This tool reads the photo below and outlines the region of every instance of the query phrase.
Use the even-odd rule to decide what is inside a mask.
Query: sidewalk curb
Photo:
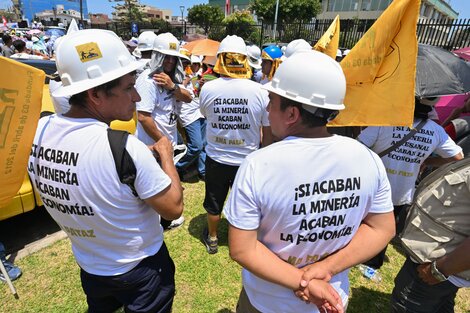
[[[44,248],[45,248],[60,240],[67,238],[67,234],[64,231],[60,230],[39,240],[38,240],[27,245],[22,249],[7,256],[7,260],[11,258],[16,261],[21,259]]]

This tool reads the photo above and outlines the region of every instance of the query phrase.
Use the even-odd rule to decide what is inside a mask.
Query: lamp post
[[[275,41],[276,37],[277,28],[278,12],[279,4],[279,0],[276,1],[275,17],[274,24],[274,29],[273,38]]]
[[[182,32],[183,36],[185,34],[184,27],[184,12],[185,6],[181,5],[180,8],[181,14],[182,28]]]

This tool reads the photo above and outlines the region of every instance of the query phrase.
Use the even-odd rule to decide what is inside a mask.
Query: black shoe
[[[202,239],[206,247],[207,252],[210,254],[214,254],[218,252],[218,239],[212,240],[209,238],[208,229],[209,228],[206,228],[203,230]]]

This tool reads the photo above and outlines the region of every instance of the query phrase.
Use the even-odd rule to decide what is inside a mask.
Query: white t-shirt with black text
[[[152,197],[167,188],[171,182],[170,178],[164,173],[147,147],[131,134],[128,138],[126,148],[132,158],[136,168],[136,177],[134,185],[139,197],[133,195],[130,187],[120,182],[107,136],[108,125],[91,118],[76,119],[54,114],[40,119],[28,163],[28,171],[36,190],[49,213],[71,240],[73,253],[79,266],[88,273],[105,276],[119,275],[127,272],[136,266],[141,260],[158,252],[163,242],[163,230],[159,223],[160,217],[156,211],[142,200]]]
[[[207,121],[206,131],[207,145],[205,149],[208,156],[212,159],[220,163],[235,166],[240,165],[244,158],[249,154],[259,148],[261,136],[260,129],[264,126],[269,126],[268,114],[266,110],[269,100],[267,91],[261,89],[261,85],[248,79],[217,78],[218,79],[205,83],[200,94],[200,109]]]
[[[136,104],[137,111],[141,111],[150,113],[156,124],[159,131],[169,138],[173,145],[177,145],[177,106],[183,105],[181,102],[176,100],[172,92],[160,87],[154,82],[153,78],[149,77],[150,69],[145,69],[139,76],[136,81],[136,88],[142,100]],[[155,144],[155,140],[148,135],[139,121],[137,124],[135,136],[147,145]],[[184,88],[182,84],[179,88]]]
[[[242,230],[257,230],[258,240],[281,259],[299,268],[317,261],[339,250],[349,243],[357,231],[362,221],[368,213],[384,213],[393,211],[390,189],[384,167],[378,156],[363,145],[350,138],[335,135],[327,138],[308,138],[290,137],[252,153],[247,157],[238,170],[232,190],[224,209],[224,214],[231,225]],[[310,304],[306,304],[295,296],[292,290],[259,278],[244,268],[242,272],[243,285],[250,300],[254,307],[264,313],[279,313],[318,312],[317,306]],[[346,305],[349,292],[348,269],[332,277],[330,282],[337,291]]]
[[[400,205],[411,204],[413,197],[415,188],[415,184],[421,165],[433,152],[444,158],[453,157],[463,150],[452,140],[441,126],[431,120],[427,120],[426,124],[411,138],[404,143],[399,147],[381,158],[386,168],[387,173],[392,189],[392,197],[394,205]],[[399,141],[411,131],[409,127],[397,127],[389,126],[387,127],[368,127],[362,131],[358,138],[359,141],[363,143],[377,153],[384,151],[395,143]],[[417,126],[421,120],[417,119],[413,122],[413,127]]]

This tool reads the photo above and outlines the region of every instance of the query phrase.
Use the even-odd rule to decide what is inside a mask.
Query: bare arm
[[[163,137],[152,146],[152,150],[158,154],[161,164],[162,170],[170,177],[171,181],[170,185],[161,192],[149,198],[143,200],[148,204],[164,218],[168,220],[173,220],[179,218],[183,211],[183,191],[180,180],[173,162],[173,149],[170,141],[167,137]]]
[[[172,90],[175,88],[175,84],[168,75],[164,73],[159,73],[161,74],[156,74],[153,76],[153,80],[157,83],[157,85],[167,90]],[[176,88],[174,92],[174,97],[175,95],[176,100],[181,101],[186,103],[190,103],[192,101],[192,97],[191,93],[187,90],[183,88]]]
[[[461,152],[450,158],[443,158],[438,156],[436,157],[430,157],[425,160],[421,166],[421,168],[425,167],[426,166],[434,167],[438,167],[451,162],[453,161],[457,161],[463,159],[464,156],[462,152]]]
[[[153,118],[152,119],[151,113],[142,111],[138,111],[138,115],[137,113],[138,120],[141,124],[145,131],[155,142],[159,141],[162,137],[164,137],[163,133],[159,130],[158,129]]]
[[[470,248],[470,238],[467,238],[454,250],[450,253],[436,260],[436,266],[439,271],[446,276],[452,275],[470,269],[470,255],[468,252]],[[431,263],[426,263],[418,266],[417,270],[420,277],[423,281],[431,285],[434,285],[440,282],[431,274]]]
[[[441,125],[442,127],[446,127],[453,119],[458,118],[461,114],[466,112],[470,112],[470,98],[468,99],[467,99],[464,105],[460,107],[455,108],[445,120]]]
[[[273,143],[273,137],[270,126],[263,126],[262,129],[262,147],[265,147]]]
[[[331,277],[355,265],[368,260],[374,256],[386,246],[395,233],[395,222],[393,212],[379,214],[375,213],[369,213],[364,219],[357,232],[349,243],[344,247],[333,254],[322,260],[304,268],[306,271],[303,276],[302,287],[313,278],[323,279],[329,281]]]
[[[263,279],[283,286],[292,290],[298,290],[303,271],[299,269],[281,259],[271,251],[257,239],[257,230],[242,230],[229,225],[229,245],[231,258],[253,274]],[[329,284],[317,280],[313,280],[311,285],[308,286],[311,296],[309,300],[318,306],[322,306],[325,301],[334,307],[333,312],[342,312],[342,304],[341,299],[335,290]]]

